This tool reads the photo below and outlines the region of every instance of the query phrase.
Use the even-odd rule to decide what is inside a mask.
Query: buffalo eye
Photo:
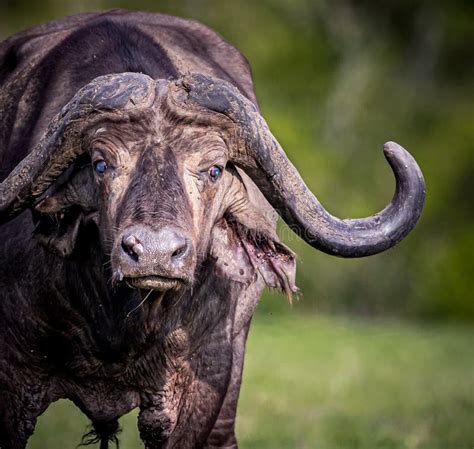
[[[209,176],[211,180],[211,181],[215,182],[220,176],[222,172],[222,168],[218,166],[212,166],[209,170]]]
[[[103,160],[98,160],[93,163],[95,171],[99,174],[104,174],[107,169],[107,163]]]

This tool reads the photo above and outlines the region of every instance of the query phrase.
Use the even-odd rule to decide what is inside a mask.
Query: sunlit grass
[[[442,327],[420,327],[384,322],[358,322],[341,319],[305,317],[292,314],[285,317],[261,316],[251,334],[247,353],[245,382],[241,397],[238,430],[242,447],[250,449],[307,448],[335,449],[408,448],[452,449],[472,446],[474,442],[474,359],[472,351],[474,332],[465,329]]]
[[[293,312],[271,315],[263,309],[257,315],[249,338],[244,379],[237,424],[240,447],[244,449],[289,449],[296,448],[327,449],[470,449],[474,443],[474,358],[472,349],[474,330],[449,326],[423,326],[386,322],[356,321],[339,318],[303,316]],[[32,449],[68,449],[77,446],[88,422],[73,405],[64,400],[52,406],[41,419],[28,447]],[[136,412],[122,419],[121,446],[126,449],[140,447],[136,427]]]

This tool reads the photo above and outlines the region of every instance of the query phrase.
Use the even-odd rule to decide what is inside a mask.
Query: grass
[[[444,325],[424,326],[391,322],[357,321],[331,317],[302,316],[294,312],[272,315],[262,309],[257,315],[249,338],[244,378],[237,423],[237,432],[241,449],[472,449],[474,445],[474,329]],[[29,449],[67,449],[76,447],[88,421],[68,401],[58,401],[40,418],[35,435],[30,440]],[[121,448],[132,449],[141,447],[136,430],[136,412],[122,418]]]

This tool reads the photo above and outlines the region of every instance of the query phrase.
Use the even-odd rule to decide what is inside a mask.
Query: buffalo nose
[[[144,268],[160,268],[172,275],[181,269],[185,269],[192,258],[192,245],[190,239],[186,237],[182,231],[169,227],[157,231],[144,227],[135,227],[123,233],[121,244],[123,261],[129,264]]]

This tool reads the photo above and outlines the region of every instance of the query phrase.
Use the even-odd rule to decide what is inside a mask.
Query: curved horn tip
[[[383,146],[384,154],[388,157],[395,157],[400,156],[405,153],[409,153],[402,146],[393,141],[387,141]]]
[[[404,177],[408,177],[414,180],[417,179],[422,184],[423,190],[425,189],[424,184],[424,178],[421,170],[416,160],[405,148],[393,141],[389,141],[384,144],[384,154],[395,173],[401,174],[404,173]]]
[[[405,165],[405,169],[409,167],[407,166],[411,166],[417,170],[421,174],[421,170],[418,165],[415,159],[410,152],[403,147],[397,143],[392,141],[387,141],[383,146],[384,155],[388,161],[397,162],[400,164]]]

